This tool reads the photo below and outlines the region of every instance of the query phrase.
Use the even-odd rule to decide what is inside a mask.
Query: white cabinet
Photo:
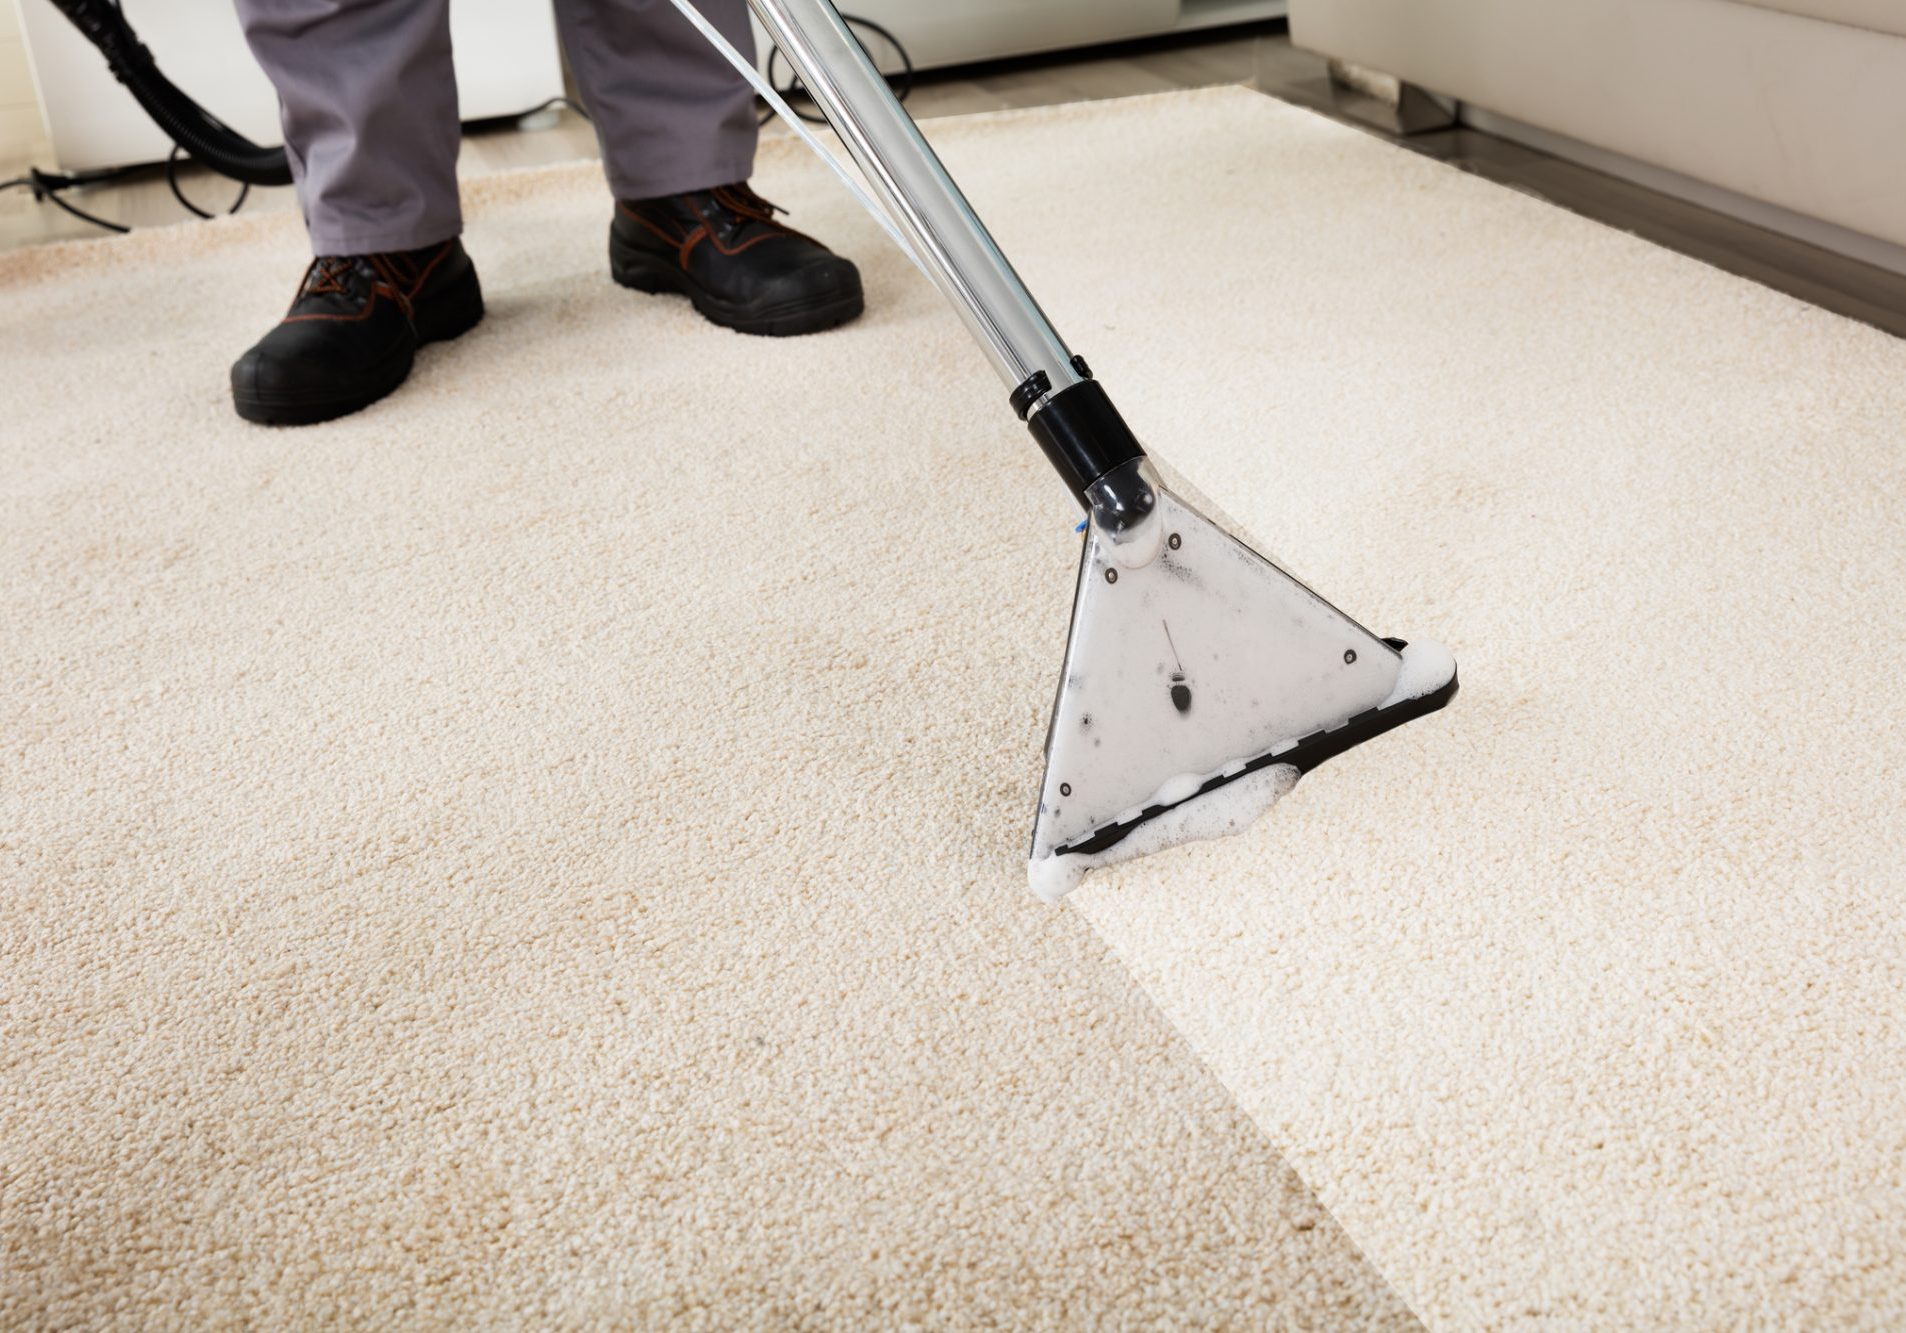
[[[843,11],[871,19],[896,33],[920,69],[1096,44],[1283,14],[1286,0],[838,0]],[[74,171],[164,159],[172,145],[109,73],[99,53],[45,0],[19,0],[22,28],[48,130],[60,168]],[[275,94],[244,43],[231,0],[136,0],[128,5],[130,20],[169,77],[211,112],[262,145],[281,142]],[[467,120],[508,115],[532,108],[564,91],[553,14],[548,0],[452,0],[451,11],[461,113]],[[756,29],[763,61],[769,47]]]
[[[1287,0],[834,0],[844,13],[867,18],[892,31],[905,45],[916,67],[922,69],[1057,50],[1283,16],[1287,11]],[[757,24],[757,43],[765,61],[768,44]]]
[[[102,56],[45,0],[19,0],[21,23],[48,132],[61,169],[73,171],[164,159],[173,145],[110,74]],[[260,144],[281,143],[276,95],[245,44],[231,0],[132,0],[126,5],[129,19],[167,76],[215,115]],[[453,0],[451,11],[461,114],[471,119],[520,113],[564,92],[552,8],[535,0]]]
[[[866,17],[889,29],[904,43],[917,68],[928,68],[1056,49],[1091,45],[1171,30],[1181,9],[1179,0],[843,0],[835,0],[843,13]],[[764,52],[767,45],[757,29],[757,39]]]

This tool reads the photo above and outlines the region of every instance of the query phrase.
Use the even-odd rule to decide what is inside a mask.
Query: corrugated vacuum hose
[[[177,146],[200,163],[247,185],[282,186],[293,183],[284,149],[262,147],[219,120],[167,79],[113,0],[51,0],[67,19],[101,51],[114,75]]]

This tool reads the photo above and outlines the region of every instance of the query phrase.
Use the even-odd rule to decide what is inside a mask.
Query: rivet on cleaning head
[[[1176,533],[1171,533],[1168,538],[1168,545],[1170,549],[1175,550],[1181,549],[1182,541],[1180,534]]]
[[[1105,578],[1108,584],[1116,583],[1118,579],[1118,571],[1114,568],[1108,568],[1105,571]]]
[[[1344,654],[1344,663],[1351,664],[1357,660],[1357,655],[1354,649],[1347,649]]]
[[[1062,783],[1060,787],[1060,792],[1062,796],[1069,797],[1072,790],[1069,783]]]

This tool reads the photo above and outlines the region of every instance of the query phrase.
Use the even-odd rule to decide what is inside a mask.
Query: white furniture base
[[[102,56],[45,0],[19,0],[22,29],[47,130],[61,170],[80,171],[164,160],[173,144],[110,73]],[[166,0],[131,7],[129,17],[167,76],[219,118],[262,145],[282,143],[276,94],[247,48],[230,0]],[[565,91],[552,8],[523,0],[454,0],[452,22],[461,113],[468,120],[523,112]]]

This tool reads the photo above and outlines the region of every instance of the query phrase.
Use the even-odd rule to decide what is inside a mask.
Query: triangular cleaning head
[[[1447,651],[1427,641],[1408,646],[1378,638],[1163,488],[1156,488],[1157,507],[1145,520],[1146,532],[1114,543],[1095,521],[1085,542],[1063,675],[1048,734],[1046,764],[1028,871],[1033,890],[1050,902],[1075,887],[1086,871],[1186,842],[1240,831],[1292,787],[1303,772],[1362,740],[1442,706],[1456,692],[1455,663]]]

